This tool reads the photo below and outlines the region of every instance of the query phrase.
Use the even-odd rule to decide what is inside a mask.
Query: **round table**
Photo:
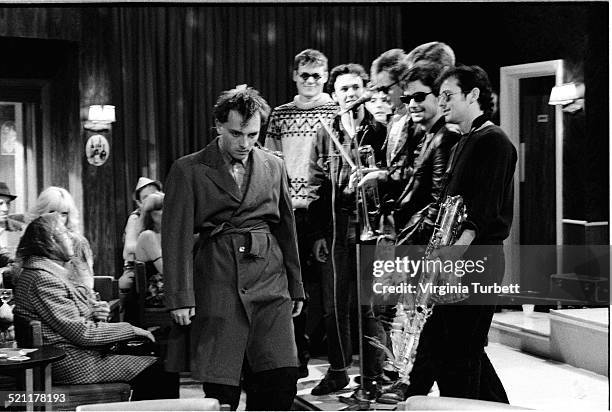
[[[0,358],[0,375],[4,371],[22,371],[25,378],[25,389],[26,393],[33,393],[35,389],[34,386],[34,368],[39,368],[43,373],[44,378],[42,382],[43,387],[37,389],[51,395],[52,384],[50,363],[63,359],[66,355],[65,351],[56,347],[48,346],[42,346],[35,351],[25,354],[31,359],[20,361],[9,360],[6,358]],[[20,349],[16,348],[0,348],[0,353],[7,353],[12,355]],[[26,411],[32,411],[34,406],[32,403],[26,403]],[[52,402],[47,402],[45,406],[45,410],[51,410]]]

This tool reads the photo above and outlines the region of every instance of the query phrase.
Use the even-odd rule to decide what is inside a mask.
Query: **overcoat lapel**
[[[224,166],[223,157],[218,146],[218,138],[217,138],[201,151],[201,162],[210,167],[206,170],[206,174],[219,189],[227,193],[235,200],[240,203],[242,200],[242,195],[235,181],[229,172]]]

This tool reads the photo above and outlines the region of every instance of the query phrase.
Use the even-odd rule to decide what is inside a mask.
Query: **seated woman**
[[[170,374],[164,371],[161,363],[155,356],[141,356],[109,354],[103,350],[110,344],[139,337],[154,342],[154,336],[148,331],[123,322],[117,323],[105,323],[108,307],[96,305],[82,288],[77,288],[69,279],[70,274],[64,265],[74,253],[73,241],[58,212],[41,216],[28,225],[18,247],[17,253],[22,269],[16,280],[14,295],[15,304],[14,313],[27,320],[41,320],[43,344],[60,347],[68,356],[53,364],[53,381],[58,384],[80,384],[122,381],[130,383],[134,392],[131,399],[177,398],[179,393],[178,374]]]
[[[80,232],[80,219],[79,212],[72,196],[66,189],[59,187],[51,186],[41,192],[35,204],[30,212],[30,219],[32,220],[46,213],[59,212],[60,219],[68,231],[67,233],[73,242],[74,254],[65,265],[69,272],[68,276],[73,283],[78,286],[84,286],[91,293],[94,287],[93,254],[89,242]]]
[[[163,263],[161,245],[161,225],[163,201],[163,195],[155,193],[148,196],[144,201],[142,207],[144,231],[139,235],[136,247],[136,259],[145,263],[147,276],[148,288],[148,293],[145,299],[145,305],[149,307],[163,307]]]

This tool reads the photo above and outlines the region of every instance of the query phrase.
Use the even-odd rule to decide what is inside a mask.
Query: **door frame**
[[[555,76],[555,85],[558,86],[564,83],[564,63],[562,59],[552,60],[504,67],[500,67],[500,94],[499,98],[500,116],[500,126],[507,134],[519,152],[518,160],[514,178],[514,203],[513,207],[514,215],[513,223],[509,237],[504,243],[506,254],[506,273],[508,277],[504,283],[520,283],[520,274],[514,272],[514,268],[520,268],[520,258],[519,254],[520,236],[520,180],[523,176],[524,158],[520,144],[520,79],[548,76]],[[555,105],[555,192],[556,206],[555,211],[556,245],[563,245],[563,154],[563,114],[561,105]],[[560,268],[559,256],[557,262],[557,273]]]

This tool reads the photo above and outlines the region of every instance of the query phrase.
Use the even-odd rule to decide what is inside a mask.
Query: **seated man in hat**
[[[10,266],[14,259],[16,249],[24,223],[14,218],[14,216],[9,215],[10,204],[17,196],[10,193],[10,190],[5,182],[0,182],[0,274],[7,273],[7,277]]]
[[[129,215],[124,231],[124,243],[123,256],[125,264],[123,274],[119,280],[119,288],[123,296],[129,294],[134,282],[134,270],[133,263],[136,259],[136,248],[139,236],[144,229],[144,222],[141,210],[143,203],[148,196],[155,193],[163,197],[162,186],[161,182],[144,177],[140,177],[133,193],[133,199],[138,207]]]

